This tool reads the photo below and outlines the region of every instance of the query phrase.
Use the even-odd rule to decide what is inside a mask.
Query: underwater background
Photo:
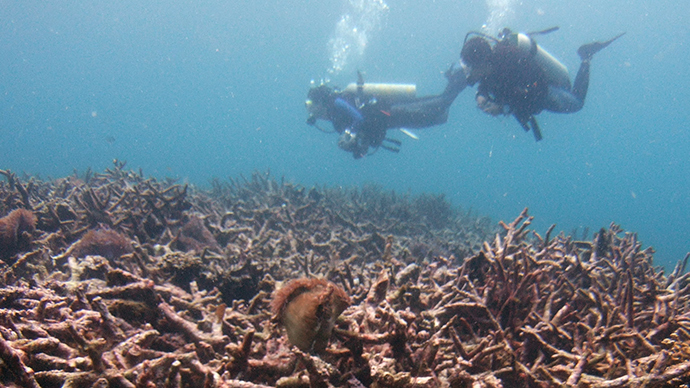
[[[533,225],[542,235],[553,222],[557,231],[596,231],[614,221],[657,250],[655,264],[670,267],[690,250],[690,198],[688,112],[690,105],[689,2],[667,1],[558,1],[535,0],[413,1],[396,0],[220,1],[0,1],[0,168],[47,177],[60,177],[91,168],[97,172],[112,165],[114,159],[127,160],[127,166],[157,177],[172,177],[203,186],[211,180],[270,170],[273,175],[304,185],[349,186],[373,183],[401,193],[441,193],[455,205],[496,219],[513,220],[525,206],[535,218]],[[355,80],[360,69],[368,82],[416,83],[418,95],[439,93],[445,86],[444,72],[458,57],[465,33],[477,29],[495,35],[504,25],[518,31],[535,31],[559,25],[560,31],[536,38],[541,45],[568,66],[573,78],[580,62],[575,52],[581,44],[627,34],[593,58],[589,93],[583,111],[567,115],[544,113],[538,117],[545,139],[538,143],[511,118],[487,117],[474,106],[474,90],[466,89],[455,102],[446,125],[417,131],[419,141],[391,131],[404,144],[399,155],[382,150],[359,161],[336,147],[337,135],[323,133],[307,125],[304,103],[311,81],[327,80],[342,87]]]

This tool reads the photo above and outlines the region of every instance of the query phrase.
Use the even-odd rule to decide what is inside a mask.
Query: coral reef
[[[117,161],[112,169],[48,181],[0,170],[0,214],[24,214],[20,223],[3,218],[3,235],[22,236],[0,266],[0,385],[10,387],[227,387],[231,388],[304,387],[686,387],[690,377],[690,275],[686,273],[687,255],[669,275],[653,264],[653,251],[614,224],[602,229],[588,242],[549,229],[543,236],[530,229],[531,218],[526,210],[513,221],[493,227],[489,220],[453,209],[441,196],[408,197],[370,186],[357,189],[305,188],[257,173],[249,179],[214,181],[209,190],[148,178]]]

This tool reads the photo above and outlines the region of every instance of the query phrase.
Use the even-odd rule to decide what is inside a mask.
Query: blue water
[[[127,166],[157,177],[175,177],[204,186],[213,177],[226,178],[269,169],[273,175],[306,185],[349,186],[371,181],[396,191],[443,193],[455,205],[500,219],[511,220],[529,206],[536,230],[542,233],[553,223],[565,233],[589,227],[592,232],[615,221],[657,250],[655,264],[671,266],[690,250],[689,110],[690,106],[689,2],[662,0],[586,0],[582,1],[512,0],[427,1],[321,0],[68,1],[0,0],[0,168],[57,178],[91,167],[98,172],[112,165],[112,159],[127,160]],[[336,135],[324,134],[305,124],[304,102],[310,81],[326,78],[342,86],[355,80],[356,69],[364,71],[367,81],[416,83],[420,94],[439,93],[446,84],[442,74],[457,57],[465,34],[486,24],[486,31],[504,25],[527,32],[560,25],[560,31],[538,38],[539,43],[568,66],[573,78],[579,64],[576,50],[582,43],[628,33],[594,58],[589,92],[584,110],[570,115],[543,113],[539,117],[545,140],[538,143],[511,118],[489,118],[474,107],[474,90],[465,89],[452,107],[448,124],[418,132],[419,141],[395,132],[391,134],[404,142],[400,155],[382,151],[357,162],[336,147]],[[344,64],[333,62],[342,53],[349,54]]]

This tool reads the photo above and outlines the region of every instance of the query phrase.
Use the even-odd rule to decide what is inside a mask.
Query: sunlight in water
[[[342,71],[346,66],[352,62],[357,63],[363,56],[371,34],[379,29],[384,22],[389,6],[382,0],[345,0],[345,5],[343,14],[340,20],[336,25],[334,37],[329,41],[331,66],[328,71],[329,74],[334,75]]]

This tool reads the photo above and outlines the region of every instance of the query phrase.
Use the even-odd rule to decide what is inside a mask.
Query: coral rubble
[[[370,185],[359,189],[305,188],[256,173],[249,179],[214,181],[209,190],[144,177],[117,161],[112,169],[48,181],[0,170],[0,243],[0,385],[11,387],[284,387],[686,387],[690,377],[690,276],[685,272],[688,256],[668,275],[653,265],[653,251],[614,224],[597,232],[589,242],[548,231],[543,236],[530,229],[531,218],[526,210],[510,223],[492,227],[490,221],[454,210],[441,196],[401,196]]]

